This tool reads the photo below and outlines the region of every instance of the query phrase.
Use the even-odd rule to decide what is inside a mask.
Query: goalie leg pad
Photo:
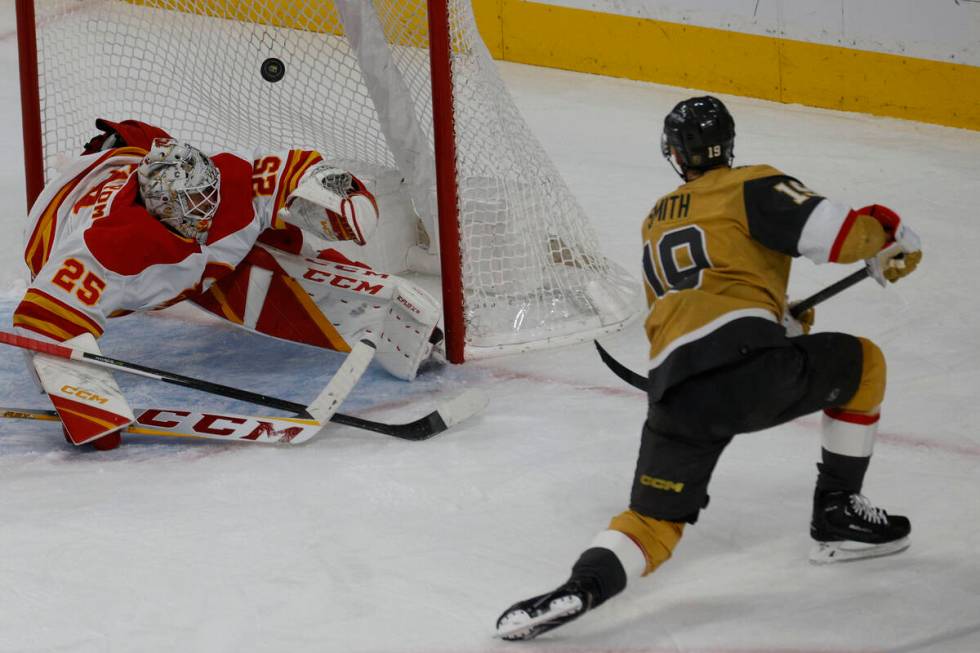
[[[387,371],[398,378],[409,381],[416,377],[420,364],[428,358],[434,347],[432,340],[441,313],[439,304],[430,294],[418,287],[402,281],[397,286],[383,323],[376,359]]]

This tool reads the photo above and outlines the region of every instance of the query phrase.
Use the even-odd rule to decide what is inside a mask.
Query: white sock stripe
[[[591,543],[591,547],[606,548],[614,553],[626,572],[628,579],[641,577],[646,568],[646,559],[644,553],[634,541],[622,532],[614,530],[606,530],[597,534]]]
[[[878,420],[870,424],[859,424],[835,419],[824,413],[822,420],[822,446],[829,451],[836,454],[856,457],[867,457],[872,454],[874,443],[878,428]]]

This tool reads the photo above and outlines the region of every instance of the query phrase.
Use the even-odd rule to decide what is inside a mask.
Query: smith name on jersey
[[[252,248],[261,233],[279,234],[275,240],[301,242],[294,229],[274,217],[305,171],[323,159],[315,151],[293,150],[249,158],[225,152],[211,157],[221,174],[220,201],[204,245],[175,233],[147,212],[139,196],[136,170],[148,150],[138,147],[122,147],[79,157],[47,185],[30,212],[25,258],[33,280],[13,316],[14,325],[62,342],[87,331],[98,338],[103,332],[107,318],[131,312],[165,307],[208,288],[216,280],[230,273]]]
[[[803,255],[817,263],[835,262],[853,221],[849,207],[827,200],[769,165],[712,169],[660,199],[643,222],[643,268],[649,311],[645,326],[650,345],[650,399],[657,402],[667,388],[695,374],[730,363],[754,350],[773,345],[786,337],[780,319],[786,307],[786,292],[792,257]]]

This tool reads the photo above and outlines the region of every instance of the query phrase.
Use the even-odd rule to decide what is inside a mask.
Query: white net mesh
[[[49,177],[65,158],[75,157],[94,132],[94,119],[138,119],[153,123],[205,150],[312,147],[339,164],[357,168],[397,169],[406,182],[406,190],[433,243],[437,240],[431,91],[425,0],[299,0],[286,4],[272,0],[139,0],[36,0],[39,72],[45,171]],[[451,33],[464,308],[468,356],[568,342],[620,327],[640,306],[637,284],[601,255],[595,232],[513,104],[480,37],[467,0],[450,0]],[[286,71],[280,82],[265,81],[259,70],[270,57],[283,61]]]

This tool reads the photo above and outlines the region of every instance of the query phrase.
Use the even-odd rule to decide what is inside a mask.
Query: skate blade
[[[540,633],[535,631],[538,627],[574,614],[582,610],[582,602],[576,597],[568,597],[569,601],[561,601],[565,605],[558,607],[554,605],[560,601],[554,601],[549,605],[549,609],[535,617],[529,617],[528,613],[522,609],[515,610],[501,617],[497,627],[497,631],[494,636],[501,639],[510,640],[518,640],[531,639]],[[518,615],[528,616],[527,621],[517,621],[512,619],[519,619]]]
[[[850,561],[896,554],[901,552],[908,548],[910,544],[909,538],[905,537],[895,541],[881,544],[869,544],[849,540],[830,542],[816,542],[809,555],[809,561],[813,564],[819,565]]]

